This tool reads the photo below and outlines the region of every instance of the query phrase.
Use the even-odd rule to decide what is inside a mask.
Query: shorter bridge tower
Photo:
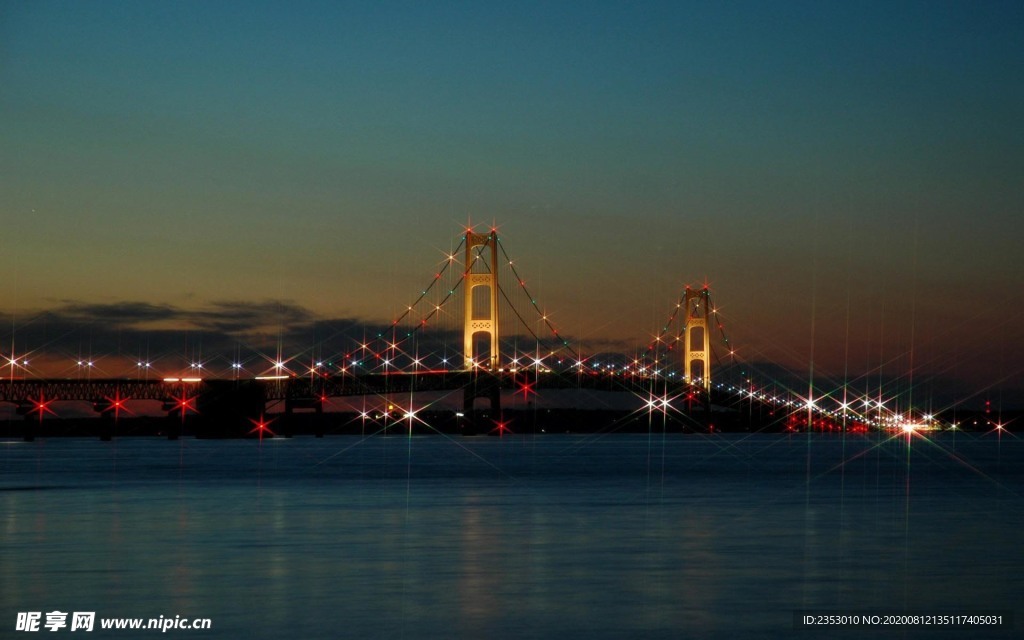
[[[697,291],[686,286],[684,297],[685,325],[685,334],[683,355],[684,378],[691,384],[698,384],[710,391],[711,383],[710,346],[710,298],[707,286]]]
[[[497,371],[499,362],[498,275],[498,256],[497,233],[493,230],[486,234],[478,234],[470,230],[465,235],[465,263],[466,267],[464,341],[465,369],[471,370],[483,364],[477,360],[475,349],[475,337],[480,333],[489,334],[490,346],[487,367],[492,371]],[[488,287],[488,298],[487,305],[475,297],[475,290],[479,287]],[[482,259],[483,251],[490,247],[490,264]],[[486,270],[473,272],[478,262],[482,263]],[[474,260],[474,251],[475,247],[485,247],[478,252],[480,258]]]

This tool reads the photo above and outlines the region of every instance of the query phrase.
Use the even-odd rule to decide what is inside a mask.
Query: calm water
[[[1024,630],[1024,539],[1024,445],[1012,437],[956,435],[931,440],[820,436],[552,436],[491,438],[397,437],[269,440],[265,441],[64,440],[0,443],[0,637],[33,637],[13,632],[17,611],[96,611],[98,617],[204,617],[214,623],[211,632],[169,631],[170,636],[232,638],[668,638],[875,637],[875,631],[793,631],[793,610],[1013,610]],[[890,632],[887,637],[978,637],[965,631]],[[156,632],[96,631],[86,637],[153,637]],[[987,637],[1014,637],[1011,631],[990,633]]]

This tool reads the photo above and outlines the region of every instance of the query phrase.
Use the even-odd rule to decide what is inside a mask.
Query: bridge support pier
[[[26,442],[31,442],[35,440],[36,429],[34,423],[40,420],[33,412],[33,407],[31,403],[25,402],[20,402],[16,409],[16,415],[23,415],[23,440]]]
[[[25,415],[23,423],[23,441],[28,442],[33,442],[35,439],[35,423],[36,421],[33,416]]]
[[[476,435],[482,432],[487,433],[492,430],[490,422],[496,421],[501,422],[501,403],[500,398],[501,382],[498,376],[491,374],[479,373],[464,389],[463,408],[464,420],[462,431],[463,435]],[[489,399],[490,407],[489,411],[479,411],[475,409],[475,401],[479,398]]]
[[[107,442],[112,440],[116,431],[117,413],[120,407],[115,407],[113,403],[108,399],[97,399],[92,402],[94,412],[99,413],[97,422],[100,440]]]
[[[324,398],[320,396],[290,396],[285,397],[285,414],[281,417],[275,434],[280,437],[290,437],[298,429],[308,430],[311,422],[316,437],[322,437],[325,429],[324,410]],[[307,412],[302,418],[297,411],[302,409],[312,409],[312,417]]]
[[[116,421],[112,412],[102,412],[98,419],[100,440],[106,442],[112,441],[115,431]]]
[[[164,408],[168,411],[168,438],[173,440],[184,434],[187,426],[195,431],[196,438],[222,438],[245,437],[251,432],[264,413],[266,401],[263,388],[255,382],[208,380],[202,392],[194,398],[194,403],[184,408],[181,401],[164,404]]]

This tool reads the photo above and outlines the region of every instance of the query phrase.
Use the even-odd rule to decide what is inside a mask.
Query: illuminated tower
[[[465,260],[466,270],[464,339],[465,369],[472,369],[479,363],[475,349],[475,337],[480,334],[488,334],[490,339],[489,355],[487,365],[493,371],[497,371],[499,358],[498,283],[497,268],[498,262],[497,232],[493,230],[485,235],[467,231],[465,238],[466,255]],[[489,245],[490,251],[490,263],[483,259],[483,252]],[[478,252],[478,258],[474,261],[474,251],[475,247],[485,247]],[[484,290],[476,291],[482,287],[486,287],[486,301],[482,296]],[[483,270],[474,272],[478,268]]]
[[[692,384],[700,384],[709,391],[711,384],[709,318],[710,307],[708,290],[706,286],[699,291],[694,291],[687,287],[685,291],[684,309],[686,314],[685,323],[684,357],[683,362],[685,380]]]

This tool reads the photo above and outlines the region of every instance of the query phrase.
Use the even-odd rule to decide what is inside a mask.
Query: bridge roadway
[[[243,387],[256,387],[266,401],[321,401],[336,397],[465,389],[472,397],[482,397],[496,390],[504,390],[579,389],[647,393],[655,384],[659,393],[681,394],[688,386],[680,380],[618,373],[538,371],[534,370],[502,371],[433,370],[413,373],[363,373],[279,378],[271,377],[248,379],[99,379],[85,380],[63,379],[0,379],[0,402],[12,403],[30,409],[56,401],[82,401],[97,404],[105,411],[117,403],[131,400],[180,401]]]
[[[680,429],[715,429],[783,428],[792,416],[778,401],[717,383],[708,394],[702,387],[690,386],[679,379],[606,372],[524,370],[514,371],[423,371],[415,373],[347,373],[343,375],[236,379],[109,379],[75,380],[60,379],[0,380],[0,403],[14,403],[18,414],[24,416],[23,437],[27,440],[52,431],[61,420],[43,421],[48,417],[61,418],[53,405],[55,401],[91,402],[93,411],[102,417],[91,430],[105,440],[111,439],[129,400],[161,401],[164,414],[173,420],[158,430],[171,438],[190,433],[199,437],[249,437],[268,413],[313,411],[318,415],[300,418],[320,436],[329,428],[323,412],[329,398],[453,391],[461,396],[463,412],[452,412],[451,432],[464,434],[492,432],[495,416],[504,416],[501,397],[513,393],[545,395],[542,390],[561,389],[635,393],[638,405],[647,402],[651,411],[661,412]],[[618,414],[604,417],[608,428],[630,428]],[[601,401],[588,403],[584,395],[574,410],[600,409]],[[476,406],[478,398],[489,402],[485,407]]]

